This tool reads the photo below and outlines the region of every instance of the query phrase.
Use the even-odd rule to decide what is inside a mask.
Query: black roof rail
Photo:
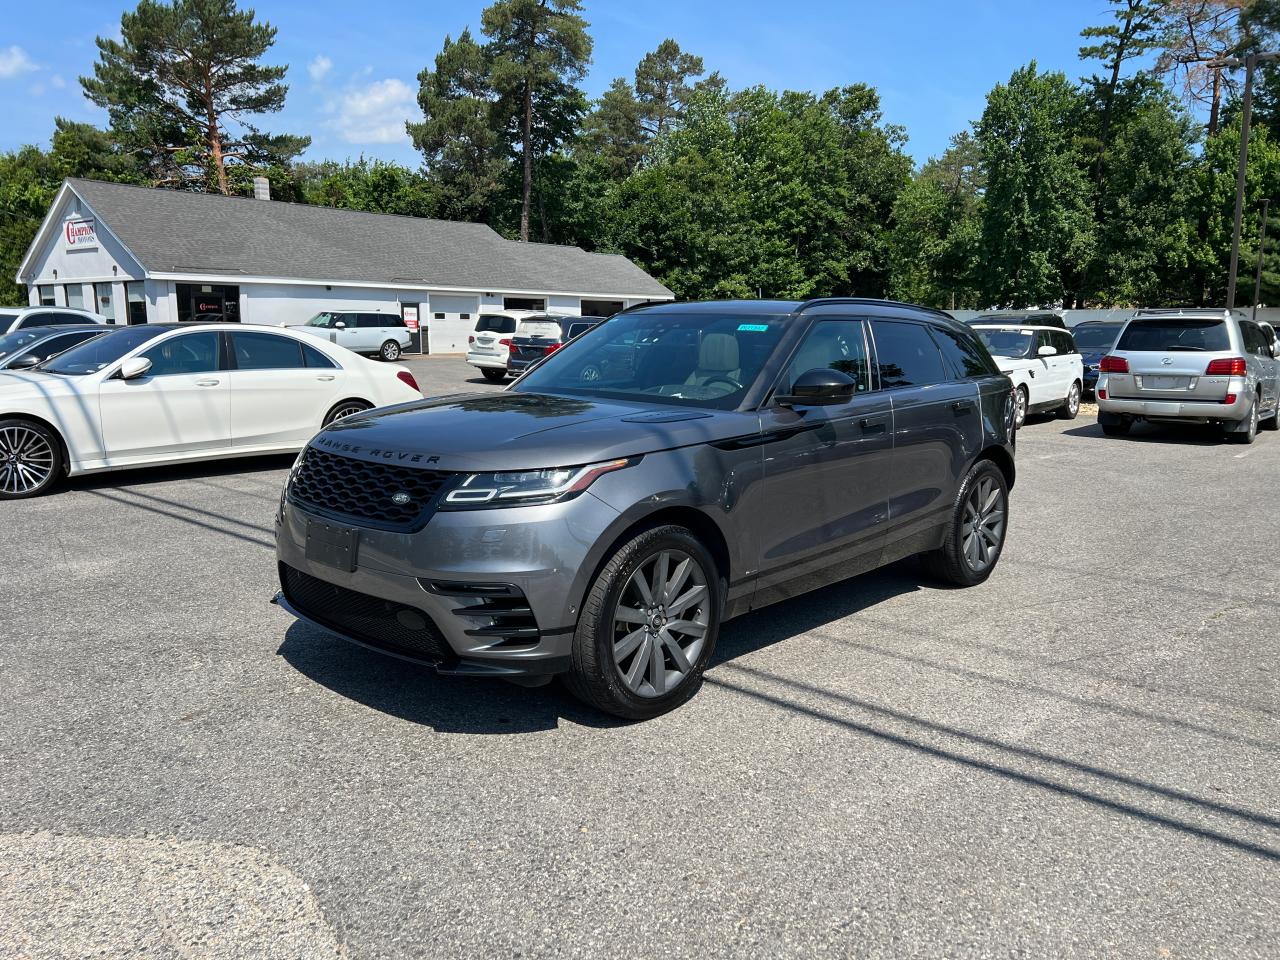
[[[801,303],[795,312],[798,314],[811,307],[830,304],[845,304],[864,305],[869,304],[901,307],[926,312],[956,323],[960,322],[953,316],[940,309],[911,303],[884,298],[858,297],[837,297],[812,298]]]

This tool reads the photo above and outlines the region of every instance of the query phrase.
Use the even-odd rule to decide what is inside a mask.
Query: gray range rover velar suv
[[[1014,472],[1012,388],[971,330],[941,313],[880,300],[830,300],[660,304],[619,313],[545,359],[504,392],[443,397],[376,411],[335,423],[314,438],[290,472],[276,523],[282,604],[295,615],[358,643],[455,673],[504,677],[532,685],[560,673],[579,697],[628,719],[654,716],[684,701],[696,691],[725,619],[920,552],[948,582],[973,586],[989,576],[1003,549]]]

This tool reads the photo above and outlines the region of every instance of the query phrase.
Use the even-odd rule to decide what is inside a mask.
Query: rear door
[[[871,323],[880,388],[890,397],[893,413],[893,454],[886,549],[901,541],[919,539],[925,550],[938,525],[949,519],[958,484],[982,445],[982,428],[977,377],[953,374],[940,346],[951,338],[945,330],[922,321],[875,318]]]
[[[340,397],[344,374],[321,353],[288,336],[258,331],[234,331],[230,333],[232,369],[227,373],[230,381],[231,441],[233,447],[299,447],[316,432],[325,414]]]
[[[1247,358],[1247,362],[1256,372],[1263,399],[1263,407],[1269,410],[1274,408],[1277,394],[1277,380],[1276,361],[1272,359],[1270,347],[1262,327],[1249,321],[1242,321],[1240,325],[1243,337],[1243,343]]]
[[[392,341],[402,345],[405,339],[405,328],[403,320],[398,315],[385,313],[370,313],[362,315],[362,328],[368,331],[369,352],[375,352],[381,349],[382,345],[388,341]]]

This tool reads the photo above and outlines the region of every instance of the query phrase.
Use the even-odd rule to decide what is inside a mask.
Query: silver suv
[[[1106,435],[1125,435],[1136,420],[1219,424],[1231,439],[1247,444],[1253,442],[1259,428],[1277,430],[1279,405],[1277,346],[1270,344],[1260,326],[1237,312],[1220,309],[1177,309],[1169,310],[1140,310],[1127,322],[1111,352],[1101,360],[1097,390],[1099,421]]]

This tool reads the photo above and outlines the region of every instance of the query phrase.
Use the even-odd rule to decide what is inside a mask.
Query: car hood
[[[47,398],[75,393],[77,383],[84,377],[68,377],[28,370],[17,371],[9,370],[0,370],[0,415],[4,412],[3,404],[6,399],[15,399],[29,397],[40,397]]]
[[[514,470],[576,465],[758,434],[759,414],[678,407],[544,394],[503,392],[457,395],[435,398],[340,421],[313,438],[314,447],[362,460],[453,471]]]
[[[1043,366],[1042,361],[1023,358],[1013,358],[998,356],[992,356],[999,370],[1006,373],[1014,371],[1030,369],[1035,366]]]

